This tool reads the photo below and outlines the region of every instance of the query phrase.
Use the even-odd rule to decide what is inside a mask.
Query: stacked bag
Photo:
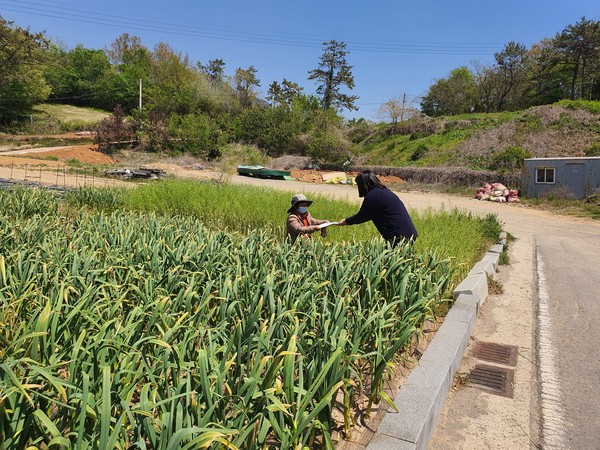
[[[512,203],[519,202],[518,191],[513,189],[509,190],[507,187],[500,183],[495,183],[491,184],[486,182],[484,182],[482,187],[478,188],[475,197],[479,200],[485,200],[499,202],[507,202]]]

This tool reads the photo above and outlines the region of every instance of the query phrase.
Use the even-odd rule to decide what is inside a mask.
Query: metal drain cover
[[[494,343],[478,342],[477,341],[474,352],[474,356],[479,359],[495,363],[516,367],[518,352],[518,347],[516,346],[503,345]]]
[[[513,396],[514,370],[510,369],[479,364],[470,372],[469,383],[470,384],[476,385],[492,393],[506,397],[512,398]]]

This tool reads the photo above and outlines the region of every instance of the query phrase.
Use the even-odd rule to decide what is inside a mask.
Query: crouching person
[[[288,214],[286,226],[286,231],[287,237],[292,243],[295,242],[299,235],[305,238],[310,238],[312,233],[319,231],[321,231],[321,237],[326,237],[326,228],[320,229],[317,225],[329,222],[326,220],[321,220],[313,218],[307,208],[314,202],[302,194],[295,194],[291,200],[291,207],[287,212]]]

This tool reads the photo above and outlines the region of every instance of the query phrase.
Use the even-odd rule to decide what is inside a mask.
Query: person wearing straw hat
[[[325,228],[321,229],[317,225],[329,222],[326,220],[315,219],[308,210],[308,207],[314,202],[308,199],[304,194],[295,194],[291,200],[291,207],[287,210],[288,215],[286,224],[287,236],[293,244],[300,235],[310,239],[312,233],[321,230],[321,237],[326,237],[327,233]]]
[[[417,239],[418,233],[404,204],[399,197],[385,186],[371,170],[365,170],[358,174],[355,180],[357,184],[359,196],[364,199],[359,211],[355,214],[338,222],[339,226],[360,224],[371,220],[379,232],[392,246],[408,241],[412,242]]]

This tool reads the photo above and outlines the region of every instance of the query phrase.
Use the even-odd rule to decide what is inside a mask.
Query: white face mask
[[[299,206],[297,209],[299,213],[303,214],[307,212],[308,208],[303,206]]]

